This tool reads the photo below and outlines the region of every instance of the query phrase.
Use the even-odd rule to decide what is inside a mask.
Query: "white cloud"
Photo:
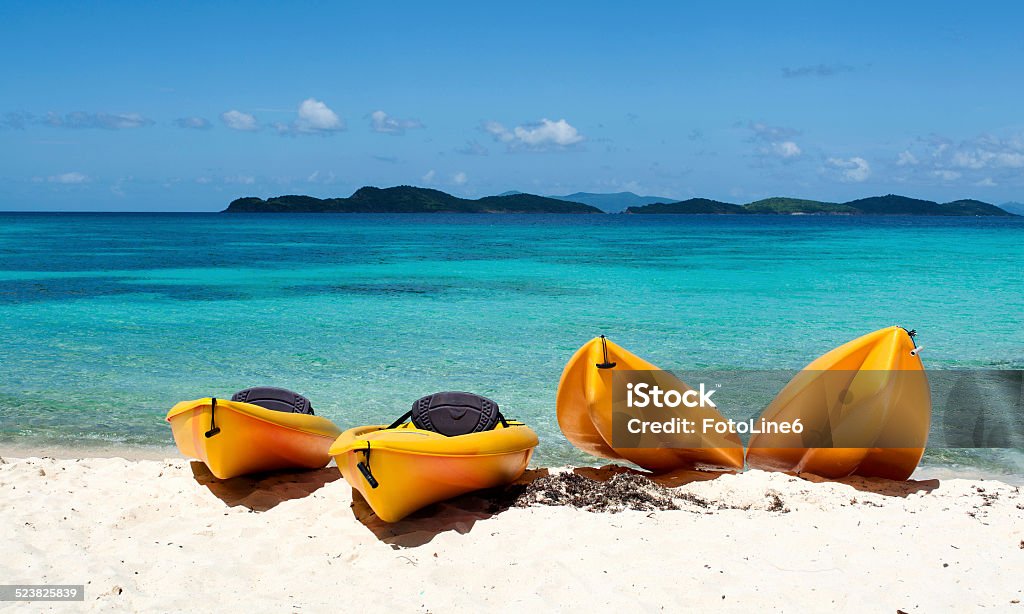
[[[772,126],[759,122],[750,122],[746,125],[753,133],[751,140],[767,142],[778,142],[786,140],[799,135],[800,132],[791,128],[779,126]]]
[[[329,107],[323,102],[312,98],[308,98],[300,103],[298,110],[298,118],[294,125],[296,131],[307,133],[322,133],[339,131],[344,129],[345,125],[341,118]]]
[[[1005,151],[995,151],[976,147],[955,152],[951,158],[951,163],[955,166],[975,170],[987,168],[1008,168],[1015,169],[1024,168],[1024,152]]]
[[[994,187],[998,185],[991,177],[986,177],[974,183],[976,186],[985,187]]]
[[[435,170],[431,169],[424,174],[421,179],[425,183],[429,184],[434,182],[436,175]]]
[[[826,161],[826,165],[834,169],[841,171],[840,177],[842,181],[849,182],[863,182],[870,176],[871,172],[869,163],[863,157],[853,157],[846,159],[830,157]]]
[[[801,134],[796,129],[778,126],[772,126],[758,122],[749,122],[746,127],[752,132],[748,141],[759,144],[756,151],[758,155],[765,157],[775,157],[780,158],[784,161],[793,161],[802,154],[802,150],[792,138]]]
[[[551,149],[563,149],[577,144],[585,140],[579,131],[564,119],[553,121],[543,117],[540,122],[516,126],[510,130],[500,123],[495,121],[488,121],[483,124],[483,130],[488,133],[497,141],[505,143],[512,149],[523,149],[539,151]]]
[[[375,132],[393,135],[403,135],[407,130],[423,128],[423,124],[417,120],[413,119],[402,119],[391,116],[382,110],[376,110],[370,116],[370,123],[371,129]]]
[[[455,185],[462,185],[466,184],[468,180],[468,175],[464,172],[461,171],[454,174],[452,180]]]
[[[207,185],[212,183],[213,181],[210,177],[202,176],[199,177],[195,179],[195,183],[202,185]]]
[[[996,185],[1022,185],[1024,162],[1024,133],[1019,132],[1001,135],[984,134],[960,141],[934,134],[918,139],[914,146],[898,154],[895,165],[903,170],[903,179],[913,178],[918,181],[929,181],[958,182],[964,185],[987,186],[989,181]]]
[[[221,119],[228,128],[241,131],[254,131],[259,129],[257,121],[253,115],[233,109],[221,114]]]
[[[772,146],[773,151],[779,156],[783,158],[793,158],[799,156],[802,152],[799,146],[794,141],[784,141],[779,143],[773,143]]]
[[[542,119],[540,123],[530,126],[517,126],[513,131],[515,137],[524,143],[531,146],[540,146],[551,144],[563,147],[581,142],[583,138],[576,129],[563,119],[556,121]]]
[[[90,179],[86,174],[79,172],[69,172],[47,177],[47,182],[62,184],[81,184],[90,181]]]
[[[952,167],[964,170],[1003,169],[1024,169],[1024,135],[1018,135],[1002,138],[989,135],[983,135],[957,143],[947,138],[936,135],[923,139],[927,152],[937,167],[944,168]]]
[[[508,142],[514,140],[513,134],[504,127],[501,123],[494,121],[487,121],[482,125],[483,130],[492,135],[497,141]]]
[[[253,176],[243,175],[236,175],[232,176],[227,176],[223,178],[224,183],[229,184],[254,185],[255,179]]]
[[[958,179],[962,176],[961,172],[945,169],[941,169],[932,171],[932,175],[944,181],[954,181]]]
[[[919,162],[918,158],[914,154],[907,150],[905,150],[899,154],[896,164],[899,166],[916,166]]]

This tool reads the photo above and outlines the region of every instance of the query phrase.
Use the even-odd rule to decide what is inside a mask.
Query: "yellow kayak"
[[[743,468],[743,447],[737,435],[704,434],[699,448],[616,448],[612,446],[613,403],[612,396],[612,374],[616,371],[659,371],[657,367],[601,336],[592,340],[579,349],[567,364],[562,374],[557,393],[557,418],[561,430],[571,444],[583,451],[596,456],[613,460],[626,460],[656,473],[684,469],[707,469],[730,470]],[[658,380],[668,380],[680,390],[688,390],[689,386],[666,372],[657,374]],[[717,412],[707,407],[700,410],[719,420],[725,419]]]
[[[225,479],[245,474],[287,469],[314,469],[326,466],[330,460],[328,449],[342,431],[329,420],[313,415],[270,410],[250,403],[208,398],[177,403],[167,414],[166,421],[170,424],[176,445],[183,455],[203,461],[215,477]]]
[[[901,327],[893,326],[870,333],[832,350],[809,364],[784,387],[762,414],[762,418],[771,421],[790,421],[799,418],[805,426],[804,434],[759,434],[751,438],[746,462],[753,468],[799,473],[804,472],[831,478],[855,475],[903,480],[910,476],[922,458],[930,424],[931,403],[928,383],[917,347],[910,333]],[[812,447],[826,441],[836,447]]]
[[[347,482],[362,495],[379,518],[387,522],[394,522],[427,505],[476,490],[506,485],[518,479],[525,470],[539,439],[533,430],[519,422],[507,421],[508,426],[498,425],[492,430],[455,436],[446,436],[436,432],[415,428],[410,422],[391,429],[386,425],[364,426],[350,429],[337,438],[329,451]]]

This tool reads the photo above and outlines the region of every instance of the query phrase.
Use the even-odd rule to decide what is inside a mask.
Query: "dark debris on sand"
[[[619,511],[625,509],[647,511],[680,509],[673,493],[666,488],[656,484],[643,476],[625,473],[618,474],[603,482],[592,480],[574,473],[557,473],[536,479],[526,487],[525,491],[514,504],[518,507],[529,507],[535,505],[567,505],[591,511]]]
[[[642,475],[634,473],[619,473],[604,481],[598,481],[573,473],[566,472],[553,474],[538,478],[525,487],[513,504],[517,507],[528,507],[541,505],[560,506],[566,505],[593,512],[619,512],[627,509],[641,511],[685,510],[695,512],[705,512],[724,509],[749,509],[749,506],[740,507],[711,501],[690,493],[682,492],[660,485]],[[771,494],[767,510],[777,512],[789,512],[776,492]]]

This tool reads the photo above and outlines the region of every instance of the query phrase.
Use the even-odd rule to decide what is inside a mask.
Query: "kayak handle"
[[[373,475],[369,467],[370,449],[370,444],[367,440],[365,450],[360,450],[364,455],[364,461],[357,463],[357,468],[372,488],[375,489],[379,487],[379,483]]]
[[[217,400],[214,396],[211,400],[211,409],[210,428],[205,434],[205,438],[210,438],[216,435],[221,432],[220,428],[216,426],[215,421],[215,412],[217,404]]]
[[[599,369],[607,369],[614,368],[617,363],[615,362],[610,362],[609,360],[606,337],[602,334],[600,337],[602,345],[603,355],[603,363],[597,363],[596,366]]]

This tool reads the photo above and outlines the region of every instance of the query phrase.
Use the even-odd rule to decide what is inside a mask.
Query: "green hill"
[[[942,208],[937,202],[889,194],[884,196],[864,198],[844,203],[857,209],[861,214],[872,215],[941,215]]]
[[[693,198],[684,201],[665,203],[654,203],[637,207],[628,207],[625,212],[629,214],[744,214],[748,212],[740,205],[702,198]]]
[[[773,197],[749,203],[743,207],[750,213],[761,214],[853,214],[858,213],[855,208],[845,205],[835,203],[785,197]]]
[[[743,206],[701,198],[671,203],[657,203],[639,207],[629,207],[625,212],[640,214],[765,214],[872,215],[922,215],[945,216],[1011,216],[1014,215],[997,206],[975,200],[965,199],[942,204],[931,201],[889,194],[885,196],[872,197],[841,203],[837,203],[785,197],[774,197],[753,202]]]
[[[603,213],[600,207],[573,201],[516,192],[472,200],[460,198],[438,190],[408,186],[399,186],[388,188],[363,187],[347,198],[319,198],[301,195],[285,195],[265,199],[250,197],[235,199],[224,212],[230,213],[545,213]],[[625,208],[625,213],[636,214],[758,214],[881,215],[986,216],[1014,216],[1014,214],[994,205],[971,199],[966,199],[943,203],[890,194],[838,203],[783,197],[773,197],[742,205],[702,198],[694,198],[677,202],[658,202]],[[638,198],[630,193],[604,195],[621,199],[626,195]],[[588,197],[603,195],[579,193]],[[607,202],[593,203],[607,206]]]
[[[510,194],[502,196],[491,196],[473,200],[460,198],[438,190],[408,186],[399,186],[390,188],[363,187],[347,198],[332,198],[324,199],[299,195],[286,195],[264,199],[253,197],[240,198],[232,201],[224,212],[232,213],[505,213],[603,213],[598,209],[588,205],[528,194]]]
[[[946,216],[1006,216],[1013,215],[994,205],[971,199],[959,200],[941,204],[933,201],[912,198],[890,194],[885,196],[872,197],[851,201],[843,204],[856,208],[861,214],[870,215],[923,215]]]
[[[962,199],[939,205],[946,210],[945,215],[955,215],[959,216],[964,215],[999,216],[1011,215],[1013,214],[997,206],[973,199]]]
[[[483,197],[474,201],[462,201],[476,204],[479,212],[488,213],[547,213],[598,214],[603,212],[598,208],[581,203],[565,201],[526,193],[512,195]]]

